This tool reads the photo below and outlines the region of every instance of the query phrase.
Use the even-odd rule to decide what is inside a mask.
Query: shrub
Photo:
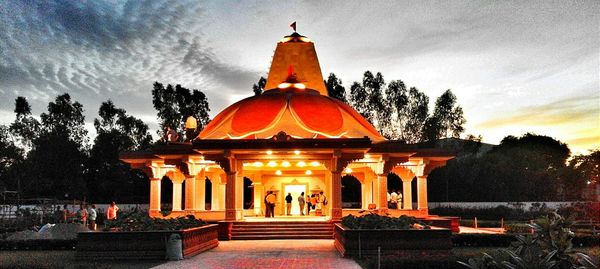
[[[583,268],[597,268],[597,266],[591,258],[583,253],[574,253],[573,248],[573,243],[574,233],[569,230],[573,223],[572,219],[566,219],[555,213],[549,214],[545,219],[538,221],[530,227],[534,229],[534,234],[525,236],[520,234],[516,236],[517,241],[512,243],[511,248],[500,250],[501,255],[490,255],[484,252],[481,258],[469,259],[468,263],[458,262],[466,267],[474,269],[515,268],[555,268],[560,269]]]
[[[109,220],[105,221],[104,231],[149,231],[180,230],[203,226],[207,224],[206,222],[196,219],[192,214],[185,217],[174,218],[168,219],[152,218],[148,216],[147,212],[135,211],[121,214],[116,220]]]
[[[423,225],[417,221],[416,218],[403,215],[397,218],[393,217],[379,215],[374,213],[371,213],[357,217],[353,215],[349,215],[342,218],[341,223],[345,226],[351,229],[412,229],[416,228],[415,224]],[[429,228],[428,226],[424,225],[424,227]]]

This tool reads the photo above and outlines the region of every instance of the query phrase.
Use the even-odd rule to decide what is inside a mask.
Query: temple
[[[453,157],[451,153],[438,149],[407,144],[401,141],[386,140],[375,128],[349,105],[328,96],[313,41],[295,32],[278,42],[268,76],[264,93],[244,99],[224,109],[207,125],[191,143],[171,143],[155,146],[150,151],[124,152],[119,157],[133,168],[145,171],[150,177],[149,215],[161,218],[161,188],[167,180],[172,183],[171,211],[166,218],[192,214],[206,220],[241,220],[248,217],[265,216],[264,196],[271,190],[277,197],[275,217],[284,215],[284,198],[289,192],[294,196],[292,215],[300,215],[296,198],[303,192],[307,195],[323,192],[328,201],[320,213],[328,220],[337,221],[345,215],[365,210],[396,215],[428,216],[427,176],[434,168],[442,166]],[[398,185],[403,196],[400,209],[388,209],[388,176],[392,172],[402,181]],[[354,195],[355,203],[344,203],[343,190],[343,177],[355,181],[353,185],[361,196]],[[416,180],[416,194],[412,190]],[[415,195],[416,206],[412,205]]]

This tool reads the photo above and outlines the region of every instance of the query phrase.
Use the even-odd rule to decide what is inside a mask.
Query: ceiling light
[[[267,150],[266,153],[268,155],[272,155],[273,153],[271,150]]]
[[[306,165],[307,164],[303,161],[301,161],[297,163],[296,166],[299,167],[305,167]]]
[[[278,170],[274,173],[277,175],[282,175],[282,171],[280,170]]]
[[[301,152],[298,150],[294,150],[294,154],[296,155],[300,155]]]
[[[311,166],[316,167],[320,166],[320,163],[317,161],[312,161],[310,164]]]
[[[277,166],[277,162],[273,161],[269,161],[267,165],[270,167],[274,167]]]
[[[370,155],[369,154],[365,154],[364,157],[364,158],[369,159],[370,157]]]
[[[284,167],[290,167],[291,165],[288,161],[284,161],[280,164]]]
[[[306,170],[305,174],[308,175],[312,175],[312,171],[310,170]]]
[[[265,164],[261,163],[263,162],[257,161],[253,163],[253,166],[256,167],[261,167]]]
[[[348,167],[343,171],[346,171],[344,172],[348,174],[352,173],[352,169],[349,167]]]

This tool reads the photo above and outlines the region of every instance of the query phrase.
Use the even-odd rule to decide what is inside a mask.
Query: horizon
[[[253,94],[252,85],[268,71],[274,48],[282,37],[292,32],[289,24],[297,20],[298,32],[314,40],[324,79],[332,72],[341,78],[348,94],[352,81],[361,81],[364,71],[381,72],[387,82],[400,79],[409,87],[415,87],[429,95],[431,111],[436,98],[447,89],[452,89],[465,113],[467,134],[482,135],[484,143],[497,144],[507,135],[520,136],[529,132],[554,138],[568,144],[574,156],[600,147],[600,119],[599,38],[600,4],[595,1],[553,4],[544,2],[513,3],[485,3],[457,2],[432,6],[412,2],[399,4],[395,3],[301,3],[297,4],[273,2],[268,4],[206,2],[202,3],[138,2],[36,3],[35,7],[16,0],[0,8],[0,92],[4,97],[0,102],[0,124],[8,124],[14,120],[14,98],[25,96],[32,106],[32,114],[37,117],[56,96],[64,92],[83,105],[90,138],[94,137],[93,121],[101,102],[111,99],[115,104],[148,124],[156,139],[157,121],[150,94],[154,81],[202,90],[208,97],[211,118],[227,106]],[[233,10],[238,15],[224,20]]]

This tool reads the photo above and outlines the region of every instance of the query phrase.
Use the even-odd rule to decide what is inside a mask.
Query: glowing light
[[[262,167],[264,164],[261,162],[257,161],[253,163],[253,166],[256,167]]]
[[[267,150],[266,153],[268,155],[272,155],[273,153],[271,150]]]
[[[305,174],[308,175],[312,175],[312,171],[310,170],[306,170]]]
[[[296,166],[299,167],[305,167],[306,165],[307,164],[303,161],[301,161],[297,163]]]
[[[271,162],[267,162],[269,163],[267,164],[269,167],[273,167],[277,166],[277,162],[273,161],[269,161]]]
[[[289,41],[293,38],[289,37],[286,37],[282,39],[279,41],[282,43],[284,43]]]
[[[294,83],[293,86],[298,89],[304,89],[307,87],[302,83]]]
[[[343,171],[346,171],[344,172],[348,174],[352,173],[352,169],[349,167],[348,167]]]
[[[288,161],[284,161],[280,164],[284,167],[290,167],[291,165]]]
[[[280,89],[283,89],[291,87],[293,85],[290,83],[285,82],[278,85],[279,90]]]
[[[244,168],[246,166],[248,166],[252,164],[250,163],[243,163]]]
[[[304,37],[300,37],[299,39],[304,42],[312,42],[312,40],[308,38]]]
[[[282,175],[282,171],[280,170],[278,170],[274,173],[277,175]]]
[[[370,157],[370,155],[369,154],[365,154],[364,157],[364,158],[369,159]]]
[[[294,154],[296,155],[300,155],[301,152],[298,150],[294,150]]]
[[[320,166],[320,163],[317,161],[313,161],[309,164],[311,165],[309,166],[316,167]]]

